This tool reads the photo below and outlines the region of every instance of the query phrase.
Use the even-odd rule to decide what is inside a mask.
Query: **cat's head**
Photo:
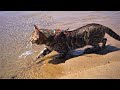
[[[46,39],[47,39],[43,32],[42,33],[42,29],[41,31],[35,24],[34,26],[34,30],[31,35],[30,40],[32,43],[32,44],[36,44],[40,45],[45,44]]]

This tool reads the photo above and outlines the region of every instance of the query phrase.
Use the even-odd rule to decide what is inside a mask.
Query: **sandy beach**
[[[33,29],[33,25],[36,24],[40,27],[43,28],[53,29],[54,28],[65,29],[70,28],[70,30],[73,30],[84,25],[91,23],[98,23],[106,26],[110,28],[114,31],[119,35],[120,35],[120,12],[118,11],[87,11],[68,11],[70,12],[64,11],[49,11],[41,12],[43,11],[39,12],[31,12],[27,13],[27,12],[23,14],[22,12],[16,13],[18,12],[5,12],[3,13],[8,15],[0,14],[0,19],[1,23],[0,30],[0,39],[1,41],[0,46],[0,50],[3,52],[0,52],[0,78],[3,79],[120,79],[120,41],[118,41],[106,34],[105,37],[108,39],[106,47],[102,50],[95,53],[81,55],[76,57],[71,58],[62,60],[53,60],[53,57],[58,54],[58,53],[54,51],[47,55],[42,59],[38,59],[35,63],[33,60],[38,53],[43,49],[43,46],[33,45],[32,47],[33,51],[37,51],[34,54],[26,56],[25,58],[18,58],[21,54],[30,49],[26,49],[27,42]],[[13,22],[17,20],[19,20],[17,22]],[[10,15],[9,16],[8,13],[10,13]]]
[[[16,78],[21,78],[30,79],[28,78],[35,79],[119,79],[120,77],[120,63],[119,59],[120,57],[119,55],[120,51],[117,51],[120,49],[115,49],[115,51],[110,50],[112,49],[107,49],[111,46],[109,46],[105,49],[110,53],[103,54],[105,55],[93,54],[88,54],[81,56],[80,56],[66,60],[67,61],[62,61],[52,60],[52,56],[56,54],[56,52],[53,52],[45,57],[43,62],[39,61],[35,64],[34,64],[28,68],[27,68],[20,73]]]

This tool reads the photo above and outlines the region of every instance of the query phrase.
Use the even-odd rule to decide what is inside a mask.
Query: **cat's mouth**
[[[37,45],[41,44],[41,42],[37,40],[35,41],[29,41],[33,44],[37,44]]]
[[[38,40],[34,42],[38,45],[40,44],[40,41],[39,42]]]
[[[34,41],[29,41],[33,44],[36,42]]]
[[[36,42],[37,45],[41,43],[37,42]]]

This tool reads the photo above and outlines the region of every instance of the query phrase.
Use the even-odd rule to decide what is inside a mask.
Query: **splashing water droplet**
[[[29,51],[26,51],[19,56],[19,58],[24,58],[25,60],[26,56],[33,54],[35,53],[31,50],[27,50]]]
[[[19,56],[19,60],[21,58],[25,58],[24,59],[29,55],[35,54],[33,53],[36,52],[32,50],[32,42],[28,42],[26,48],[26,49],[30,49],[26,51]]]
[[[26,48],[27,48],[31,50],[32,50],[32,42],[28,42]]]

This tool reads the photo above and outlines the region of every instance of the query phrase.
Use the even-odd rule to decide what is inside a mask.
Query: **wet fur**
[[[64,30],[60,30],[62,31],[58,33],[54,32],[54,34],[48,35],[49,34],[48,32],[45,36],[44,30],[40,29],[35,25],[34,24],[35,29],[32,34],[30,39],[33,44],[35,43],[40,45],[41,44],[45,44],[46,46],[44,50],[42,52],[44,53],[40,53],[36,58],[37,59],[44,56],[48,54],[52,51],[54,50],[58,52],[59,53],[61,54],[59,56],[63,58],[64,56],[72,50],[74,50],[78,48],[81,48],[87,45],[90,45],[94,47],[91,49],[89,48],[84,51],[84,53],[91,53],[91,52],[99,50],[105,47],[107,40],[108,39],[104,38],[106,32],[108,34],[115,39],[120,41],[120,36],[114,32],[114,31],[107,27],[99,24],[93,23],[91,23],[76,29],[72,31]],[[102,43],[102,46],[99,45],[99,43]],[[55,30],[57,30],[56,28]]]

